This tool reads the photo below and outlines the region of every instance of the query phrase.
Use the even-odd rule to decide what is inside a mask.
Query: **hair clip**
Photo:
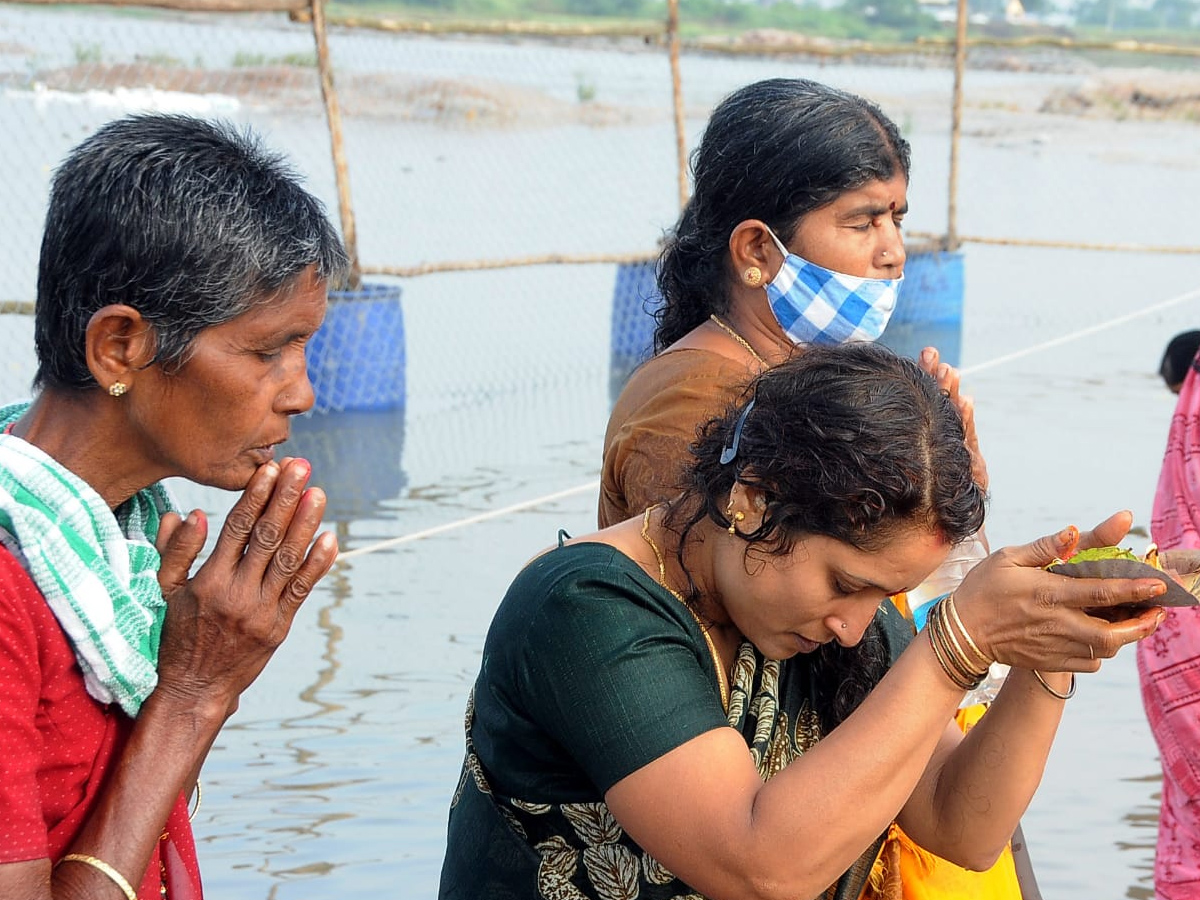
[[[744,408],[735,426],[730,444],[723,449],[719,459],[720,464],[725,465],[731,462],[737,457],[741,435],[746,420],[754,405],[755,399],[751,398]]]

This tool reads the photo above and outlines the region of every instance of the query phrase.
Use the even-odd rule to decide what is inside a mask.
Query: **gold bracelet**
[[[977,645],[966,628],[957,611],[954,594],[952,592],[946,601],[946,605],[954,624],[961,633],[971,651],[976,655],[977,659],[986,668],[990,669],[990,664],[995,661],[986,656]]]
[[[971,660],[962,647],[952,625],[947,607],[948,598],[937,603],[930,616],[930,622],[934,624],[935,631],[931,632],[932,637],[940,644],[945,654],[959,673],[961,681],[969,691],[978,688],[989,673],[989,666],[973,665]]]
[[[936,615],[936,606],[930,612],[926,627],[931,647],[939,664],[949,679],[962,690],[970,690],[970,686],[966,683],[963,677],[957,674],[947,659],[948,653],[944,645],[944,641],[940,632],[940,624]]]
[[[970,690],[969,686],[963,683],[956,675],[943,657],[941,652],[929,626],[925,629],[929,632],[930,643],[936,658],[944,673],[959,689],[965,692]]]
[[[64,862],[73,861],[83,863],[101,872],[120,888],[127,900],[138,900],[136,893],[127,880],[115,869],[110,865],[102,860],[86,854],[73,853],[63,856],[55,865],[56,867]]]
[[[947,677],[958,687],[965,692],[977,688],[983,677],[977,679],[962,670],[962,666],[954,658],[948,647],[946,638],[942,630],[943,626],[935,608],[931,613],[925,629],[928,633],[930,644],[937,660]]]
[[[1057,699],[1065,701],[1073,697],[1076,690],[1076,680],[1075,673],[1071,673],[1070,687],[1065,694],[1057,691],[1048,684],[1038,670],[1034,669],[1032,672],[1036,679],[1047,692]]]
[[[946,600],[939,604],[938,615],[939,622],[947,647],[961,672],[977,687],[981,681],[989,673],[987,665],[981,670],[974,665],[963,648],[953,627],[947,610],[950,597]]]

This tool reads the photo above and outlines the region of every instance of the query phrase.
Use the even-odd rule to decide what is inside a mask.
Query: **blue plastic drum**
[[[384,410],[402,408],[405,403],[405,336],[400,286],[384,284],[366,284],[356,291],[330,291],[326,319],[307,347],[307,370],[316,396],[314,413],[352,410]]]

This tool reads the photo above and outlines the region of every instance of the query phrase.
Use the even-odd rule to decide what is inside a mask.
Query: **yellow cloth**
[[[897,825],[893,824],[862,896],[862,900],[1021,900],[1021,893],[1010,845],[1006,849],[992,868],[984,872],[969,871],[929,853],[912,842]],[[964,733],[978,721],[987,708],[982,704],[958,711],[956,721]]]

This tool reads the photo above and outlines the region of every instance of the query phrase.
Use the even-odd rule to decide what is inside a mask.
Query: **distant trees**
[[[900,29],[907,29],[932,22],[932,18],[916,0],[845,0],[840,9],[850,14],[862,16],[874,24],[889,28]]]
[[[690,25],[721,29],[778,29],[838,39],[905,41],[917,36],[944,33],[947,29],[917,0],[716,0],[680,0],[682,20]],[[401,12],[407,10],[418,16],[513,19],[573,16],[630,20],[661,20],[666,15],[666,0],[334,0],[334,3]],[[1003,16],[1007,0],[970,0],[971,11]],[[1179,7],[1171,13],[1175,20],[1194,11],[1200,0],[1156,0],[1160,5]],[[1097,8],[1093,15],[1103,21],[1107,3],[1127,4],[1131,0],[1076,0],[1082,6]],[[1062,0],[1021,0],[1027,12],[1036,12]]]
[[[1200,0],[1156,0],[1151,11],[1158,19],[1159,27],[1171,29],[1186,29],[1196,27],[1200,22]]]
[[[649,0],[561,0],[562,11],[572,14],[590,16],[608,16],[624,18],[640,18],[651,8],[658,8],[662,5],[654,3]]]
[[[946,31],[918,0],[803,0],[679,0],[684,22],[721,29],[773,28],[838,39],[905,40]],[[660,19],[665,16],[666,0],[333,0],[337,3],[412,11],[417,14],[511,19],[571,16],[633,20]],[[1063,3],[1072,3],[1070,10],[1080,26],[1118,30],[1186,32],[1200,28],[1200,0],[1020,0],[1025,12],[1035,16],[1063,9]],[[998,20],[1004,17],[1009,0],[968,0],[971,13],[981,13]]]

